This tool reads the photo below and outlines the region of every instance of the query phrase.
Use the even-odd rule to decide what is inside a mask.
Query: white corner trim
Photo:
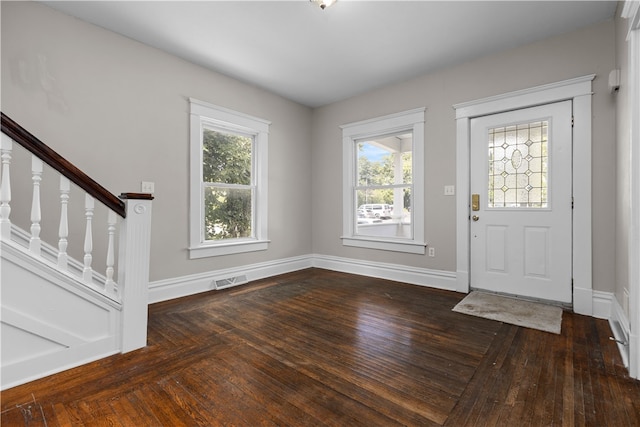
[[[432,288],[456,291],[456,276],[455,272],[428,269],[416,267],[394,264],[352,259],[317,254],[313,256],[313,267],[322,268],[330,270],[396,281],[411,284],[432,287]]]
[[[226,278],[241,275],[245,275],[249,282],[312,267],[312,261],[310,256],[300,256],[291,258],[212,271],[196,274],[150,282],[149,287],[149,303],[155,303],[208,291],[215,289],[214,281]]]

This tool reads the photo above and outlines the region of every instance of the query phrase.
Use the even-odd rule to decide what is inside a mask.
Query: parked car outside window
[[[391,218],[392,213],[392,209],[391,205],[387,204],[368,204],[362,205],[358,208],[358,213],[361,210],[367,211],[371,211],[375,218],[386,219]]]

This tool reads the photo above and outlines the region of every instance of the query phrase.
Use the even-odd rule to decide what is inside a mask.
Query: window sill
[[[403,241],[394,241],[356,237],[342,237],[343,245],[348,246],[365,248],[399,252],[418,254],[424,255],[426,252],[426,243]]]
[[[267,250],[268,248],[269,240],[249,240],[247,241],[237,241],[226,243],[204,244],[197,247],[189,248],[189,258],[194,259],[227,255],[250,252]]]

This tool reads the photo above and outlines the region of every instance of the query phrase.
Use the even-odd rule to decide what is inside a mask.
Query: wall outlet
[[[152,182],[147,182],[143,181],[142,183],[141,181],[141,192],[144,193],[153,194],[154,192],[154,183]]]
[[[435,257],[435,248],[433,247],[429,247],[428,250],[428,256],[431,257]]]
[[[451,196],[455,195],[455,186],[453,185],[445,185],[444,188],[444,195]]]

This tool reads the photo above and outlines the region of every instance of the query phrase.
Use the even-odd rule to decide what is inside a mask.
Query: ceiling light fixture
[[[309,0],[313,3],[314,3],[318,4],[321,9],[323,10],[335,3],[338,0]]]

